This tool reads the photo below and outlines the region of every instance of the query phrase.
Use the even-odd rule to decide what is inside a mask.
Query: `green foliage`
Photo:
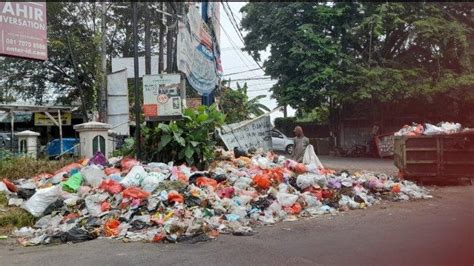
[[[244,120],[249,119],[253,116],[257,117],[265,113],[265,111],[270,111],[269,108],[258,102],[262,99],[266,97],[265,95],[259,95],[249,100],[247,93],[248,87],[246,82],[242,87],[237,82],[237,89],[232,89],[229,87],[224,87],[221,93],[221,98],[220,107],[226,116],[226,123],[233,123],[240,122]]]
[[[145,156],[146,160],[153,161],[167,162],[172,161],[176,164],[185,163],[196,166],[203,170],[213,159],[216,142],[213,136],[215,129],[220,127],[224,124],[225,116],[217,110],[216,105],[209,106],[200,106],[194,109],[185,109],[182,120],[168,122],[170,124],[160,123],[154,128],[143,128],[145,143]]]
[[[132,156],[134,155],[136,150],[135,147],[135,139],[133,138],[125,138],[123,146],[119,149],[118,149],[113,152],[113,156]]]
[[[389,102],[404,101],[409,98],[425,99],[436,94],[456,94],[460,96],[467,93],[466,97],[473,97],[474,91],[465,89],[474,86],[473,76],[474,48],[474,24],[472,20],[472,5],[468,3],[377,3],[367,2],[349,3],[337,2],[333,3],[315,2],[251,2],[242,8],[243,15],[242,26],[248,33],[245,37],[245,49],[258,60],[261,52],[269,48],[271,54],[264,63],[265,72],[279,82],[272,88],[273,96],[281,105],[288,104],[302,113],[310,113],[317,107],[327,106],[332,102],[331,109],[346,103],[370,100],[378,102]],[[463,96],[453,103],[463,105]]]

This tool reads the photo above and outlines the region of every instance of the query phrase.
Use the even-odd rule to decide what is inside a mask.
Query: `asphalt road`
[[[221,236],[210,242],[191,244],[124,243],[120,241],[103,239],[75,244],[29,247],[22,247],[9,240],[0,240],[0,265],[176,265],[282,265],[287,264],[310,265],[474,265],[474,186],[456,187],[433,188],[434,199],[405,202],[385,202],[368,209],[346,212],[335,216],[327,215],[294,222],[283,222],[271,227],[257,227],[258,233],[252,236]]]

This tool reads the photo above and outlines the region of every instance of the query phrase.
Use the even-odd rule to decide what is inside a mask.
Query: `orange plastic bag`
[[[304,164],[300,163],[299,163],[295,165],[294,169],[293,169],[295,173],[299,174],[303,174],[303,173],[307,172],[306,166]]]
[[[176,191],[170,191],[168,194],[168,201],[171,202],[183,203],[184,201],[184,197]]]
[[[213,179],[202,176],[196,179],[196,185],[199,186],[210,186],[214,188],[214,190],[217,186],[217,181]]]
[[[264,174],[262,175],[255,175],[253,178],[253,182],[256,187],[263,189],[268,189],[271,185],[271,181],[269,176]]]
[[[104,171],[104,173],[108,176],[112,174],[120,174],[121,171],[117,168],[105,168]]]
[[[135,159],[130,157],[126,157],[122,159],[121,164],[122,171],[127,172],[134,166],[137,165],[139,165],[139,162]]]
[[[123,190],[122,194],[124,198],[141,199],[145,199],[149,197],[150,193],[147,192],[137,187],[130,187],[124,190]]]
[[[270,176],[271,179],[279,182],[279,183],[283,182],[284,178],[283,169],[281,168],[273,168],[275,169],[267,170],[267,172]]]
[[[123,189],[122,185],[116,181],[111,179],[103,180],[99,187],[101,189],[103,189],[108,192],[114,194],[120,193]]]
[[[400,193],[401,189],[400,184],[398,183],[394,184],[393,183],[391,191],[394,193]]]
[[[67,165],[62,168],[58,170],[54,173],[55,175],[62,172],[68,172],[68,173],[73,169],[78,169],[82,168],[82,165],[78,163],[72,163],[68,165]]]
[[[108,237],[114,236],[118,236],[119,232],[119,228],[120,222],[117,220],[112,218],[112,219],[107,220],[104,224],[103,231],[104,229],[104,235]]]
[[[152,242],[157,242],[155,243],[160,242],[165,238],[165,235],[162,233],[159,233],[157,234],[153,237]]]
[[[12,192],[17,192],[17,189],[14,183],[12,182],[7,178],[3,178],[3,182],[6,186],[9,191]]]
[[[301,212],[302,208],[300,204],[300,203],[297,202],[292,205],[284,208],[285,211],[290,214],[299,214]]]

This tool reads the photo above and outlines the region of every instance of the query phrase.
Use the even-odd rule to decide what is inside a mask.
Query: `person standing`
[[[308,138],[304,136],[303,130],[300,126],[296,126],[293,132],[294,132],[295,136],[294,141],[294,150],[292,155],[292,159],[297,162],[302,163],[306,147],[310,144]]]

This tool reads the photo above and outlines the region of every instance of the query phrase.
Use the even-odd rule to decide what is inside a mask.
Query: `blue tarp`
[[[60,148],[60,139],[55,139],[53,140],[47,144],[46,151],[48,156],[50,157],[59,155],[61,153]],[[63,151],[67,153],[64,154],[73,154],[75,150],[75,149],[72,148],[79,143],[79,139],[75,138],[63,138]]]

